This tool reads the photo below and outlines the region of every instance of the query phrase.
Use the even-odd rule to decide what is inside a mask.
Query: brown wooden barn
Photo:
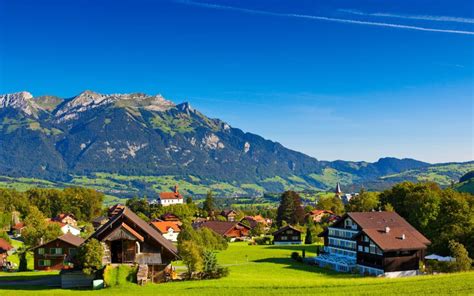
[[[33,248],[34,256],[34,270],[60,270],[66,267],[74,265],[78,247],[85,241],[82,238],[75,236],[70,233],[67,233],[53,240]]]
[[[155,229],[135,214],[128,207],[124,207],[109,218],[109,221],[94,232],[91,237],[100,241],[104,249],[103,264],[136,264],[148,266],[149,276],[155,283],[164,280],[164,269],[174,260],[178,260],[178,252],[176,247],[166,239]]]

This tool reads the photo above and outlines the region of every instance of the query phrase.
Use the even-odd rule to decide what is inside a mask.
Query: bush
[[[298,252],[293,252],[291,253],[291,257],[293,260],[297,260],[297,259],[299,256]]]
[[[88,275],[94,274],[97,271],[102,268],[102,259],[104,255],[104,251],[102,246],[98,240],[94,239],[91,239],[88,241],[79,248],[77,259],[82,264],[83,272]]]
[[[120,265],[116,267],[109,266],[105,268],[103,276],[104,278],[104,282],[107,287],[117,287],[126,285],[129,283],[135,283],[136,281],[137,267],[124,265]]]
[[[272,241],[271,237],[267,236],[263,236],[265,237],[259,237],[254,239],[255,243],[255,244],[260,245],[270,245]]]

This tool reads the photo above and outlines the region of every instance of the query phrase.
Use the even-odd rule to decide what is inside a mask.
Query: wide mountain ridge
[[[65,99],[53,96],[33,97],[28,91],[0,96],[0,175],[16,177],[31,177],[66,182],[78,176],[93,176],[98,173],[113,174],[128,176],[174,176],[178,180],[182,178],[194,178],[207,185],[227,184],[240,189],[241,194],[252,194],[265,191],[278,191],[290,188],[305,189],[329,189],[339,180],[345,185],[383,187],[390,183],[390,179],[380,179],[384,176],[430,167],[431,164],[411,159],[383,158],[376,162],[320,161],[305,154],[288,149],[280,144],[230,126],[222,120],[209,118],[186,103],[176,104],[159,95],[147,95],[142,93],[122,94],[102,94],[91,91],[85,91],[74,97]]]

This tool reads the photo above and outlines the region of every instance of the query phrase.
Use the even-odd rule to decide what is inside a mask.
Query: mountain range
[[[369,189],[385,188],[396,182],[407,180],[434,180],[445,186],[474,168],[474,162],[445,164],[431,164],[413,159],[381,158],[376,162],[322,161],[299,152],[288,149],[278,143],[233,127],[219,119],[212,119],[195,109],[188,103],[176,104],[159,95],[148,95],[140,93],[124,94],[102,94],[91,91],[85,91],[74,97],[65,99],[54,96],[33,97],[29,92],[22,92],[0,95],[0,173],[4,182],[21,178],[29,178],[66,185],[89,185],[107,193],[126,196],[141,194],[152,194],[179,182],[187,193],[201,194],[208,188],[223,194],[258,195],[264,192],[279,192],[290,188],[298,190],[328,190],[338,182],[346,186],[347,190],[356,190],[363,186]],[[426,179],[417,178],[425,173]]]

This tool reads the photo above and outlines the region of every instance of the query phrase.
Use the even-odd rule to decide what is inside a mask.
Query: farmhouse
[[[19,222],[15,224],[11,227],[11,232],[14,237],[20,237],[22,234],[22,232],[25,227],[24,223],[23,222]]]
[[[300,244],[302,243],[301,236],[301,231],[297,229],[290,225],[287,225],[274,232],[273,235],[274,237],[273,244],[278,245]]]
[[[73,225],[56,221],[52,219],[47,219],[45,220],[49,223],[57,223],[59,226],[63,234],[70,233],[76,236],[79,236],[81,231],[80,229]]]
[[[232,222],[234,222],[237,215],[237,213],[233,210],[225,210],[221,211],[220,215],[224,217],[227,221]]]
[[[158,200],[157,198],[156,203],[161,205],[163,206],[167,206],[175,204],[183,204],[184,202],[183,196],[179,193],[178,189],[178,185],[177,184],[174,188],[173,192],[160,192],[159,195]]]
[[[254,228],[259,224],[261,225],[265,228],[268,228],[272,223],[271,219],[266,219],[264,218],[260,215],[255,215],[257,216],[246,216],[243,218],[242,218],[241,222],[246,221],[248,222],[252,230]]]
[[[162,221],[168,221],[179,222],[181,224],[179,217],[171,213],[166,213],[160,216],[160,217]]]
[[[361,274],[383,275],[389,277],[416,275],[419,267],[419,262],[423,260],[426,248],[431,242],[395,212],[352,212],[346,214],[318,236],[324,237],[324,252],[314,259],[321,266],[327,266],[337,271],[348,272],[357,269]]]
[[[124,207],[108,220],[109,221],[94,232],[91,236],[101,242],[104,250],[103,264],[139,264],[142,269],[148,270],[148,276],[153,278],[154,282],[162,281],[164,276],[163,271],[172,261],[178,259],[178,253],[177,249],[171,242],[166,239],[153,227],[140,218],[127,207]]]
[[[74,264],[74,258],[77,253],[77,249],[85,240],[70,233],[67,233],[53,240],[33,248],[34,254],[34,270],[60,270],[67,266]]]
[[[242,239],[248,237],[251,228],[239,222],[221,221],[203,221],[205,222],[195,223],[193,225],[194,228],[200,228],[204,227],[212,230],[218,234],[224,237],[234,239]]]
[[[328,210],[313,210],[306,214],[306,216],[307,220],[312,221],[316,223],[320,223],[324,218],[330,219],[334,216],[336,216],[332,211]]]
[[[180,222],[172,221],[154,221],[149,224],[152,226],[162,234],[164,238],[168,240],[173,242],[177,242],[177,238],[180,232]]]
[[[74,215],[73,214],[69,214],[61,213],[52,219],[52,221],[59,222],[59,223],[73,225],[71,226],[77,227],[77,220],[76,220]]]
[[[13,249],[13,246],[12,246],[5,240],[1,238],[0,239],[0,267],[2,267],[6,264],[8,255],[8,252]]]

